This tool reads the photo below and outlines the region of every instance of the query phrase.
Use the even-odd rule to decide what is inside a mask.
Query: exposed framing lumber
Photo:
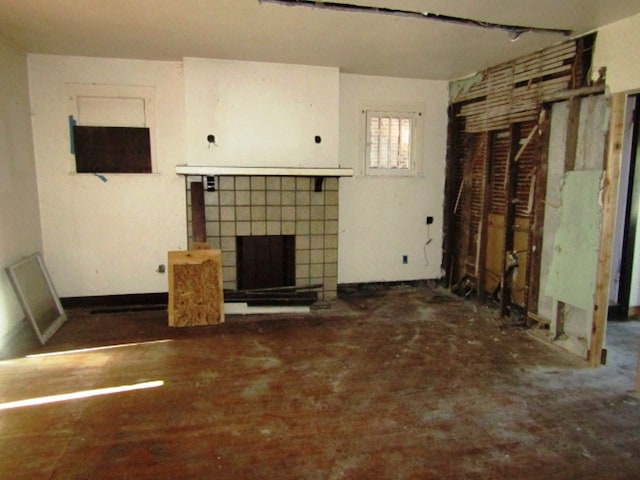
[[[470,274],[467,264],[467,259],[471,242],[471,238],[472,234],[470,226],[471,220],[472,189],[473,179],[473,169],[476,151],[482,148],[486,148],[486,138],[489,133],[484,133],[480,135],[474,135],[472,145],[467,146],[466,159],[465,157],[462,185],[461,191],[463,195],[462,200],[462,218],[463,228],[460,234],[462,235],[461,250],[458,259],[460,264],[458,271],[461,272],[460,279]],[[475,271],[473,275],[475,278]]]
[[[548,107],[543,107],[546,113],[541,118],[541,122],[538,127],[542,133],[539,145],[539,158],[538,169],[535,176],[534,197],[532,216],[532,220],[530,226],[530,251],[532,254],[528,256],[528,294],[527,303],[528,317],[539,322],[536,317],[531,314],[538,311],[539,291],[539,282],[541,270],[541,256],[544,232],[544,219],[545,211],[544,196],[547,188],[548,154],[550,131],[550,125],[551,113]]]
[[[481,211],[480,230],[478,237],[477,260],[477,270],[478,296],[480,303],[485,303],[486,299],[485,285],[486,281],[486,265],[488,230],[491,193],[491,183],[490,178],[492,169],[491,166],[491,160],[493,155],[492,148],[492,136],[495,133],[487,133],[487,139],[484,146],[486,158],[486,164],[483,179],[483,191]]]
[[[503,260],[504,262],[502,282],[501,309],[501,316],[509,316],[509,311],[512,287],[511,283],[512,272],[507,266],[506,260],[508,252],[512,251],[514,246],[515,226],[515,209],[516,188],[518,172],[517,153],[519,149],[520,127],[518,124],[512,124],[510,128],[510,141],[509,158],[507,164],[507,173],[505,178],[506,182],[505,189],[507,193],[507,210],[505,215]]]
[[[448,133],[446,170],[445,181],[444,236],[444,247],[443,264],[446,276],[448,287],[451,288],[453,279],[455,275],[453,267],[453,261],[456,242],[455,229],[455,216],[462,192],[463,182],[461,181],[459,186],[456,185],[458,178],[457,171],[460,154],[461,124],[464,120],[458,119],[459,106],[450,105],[448,111]]]
[[[545,103],[551,103],[560,102],[576,98],[582,98],[588,96],[604,94],[605,88],[604,84],[599,84],[597,85],[591,86],[570,90],[557,91],[546,96],[541,100]]]
[[[605,172],[602,195],[603,208],[599,254],[593,317],[588,357],[589,364],[594,367],[601,363],[608,309],[610,279],[612,258],[612,247],[615,228],[619,178],[621,165],[626,98],[625,93],[616,93],[611,96],[611,112],[610,127],[607,142],[607,150],[605,158]]]

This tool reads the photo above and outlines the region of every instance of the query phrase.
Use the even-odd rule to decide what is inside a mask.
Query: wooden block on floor
[[[168,312],[169,326],[178,327],[218,324],[224,322],[224,304],[221,251],[212,249],[200,249],[184,251],[168,251],[168,273],[169,281],[168,304]]]

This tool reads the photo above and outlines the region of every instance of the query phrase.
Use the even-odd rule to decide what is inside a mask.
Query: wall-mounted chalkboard
[[[31,323],[40,342],[44,345],[62,325],[66,320],[66,315],[58,298],[41,255],[37,253],[6,268],[7,273],[26,316]]]

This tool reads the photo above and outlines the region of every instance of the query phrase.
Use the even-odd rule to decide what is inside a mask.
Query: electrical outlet
[[[408,264],[408,255],[403,255],[402,258],[402,263],[404,264]]]
[[[426,219],[426,225],[429,225],[433,223],[434,219],[434,217],[432,216],[427,216]]]

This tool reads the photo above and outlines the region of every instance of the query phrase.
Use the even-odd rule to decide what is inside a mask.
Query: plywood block
[[[184,251],[168,251],[168,264],[169,284],[168,307],[169,326],[179,327],[218,324],[224,321],[224,306],[221,250],[205,249]]]

